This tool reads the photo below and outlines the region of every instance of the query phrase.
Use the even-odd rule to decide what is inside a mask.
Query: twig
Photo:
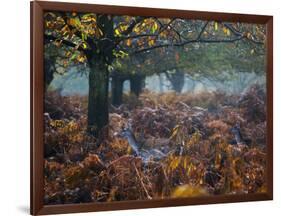
[[[183,102],[181,101],[178,103],[182,105],[189,110],[191,109],[190,106],[189,106]]]
[[[149,194],[143,182],[139,172],[134,162],[133,164],[136,171],[136,173],[143,188],[145,192],[148,199],[152,199],[152,198]]]

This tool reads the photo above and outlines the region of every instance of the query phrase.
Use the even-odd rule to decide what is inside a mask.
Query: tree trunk
[[[171,82],[173,90],[174,90],[178,93],[181,93],[182,89],[184,85],[184,73],[182,71],[175,69],[177,70],[173,73],[170,73],[170,75],[167,71],[166,75],[169,81]]]
[[[99,137],[102,130],[106,131],[106,127],[108,123],[108,88],[109,78],[107,69],[104,61],[95,59],[95,61],[90,63],[89,84],[88,107],[88,132],[95,137]]]
[[[159,75],[158,73],[159,83],[159,90],[161,94],[163,91],[163,86],[164,84],[161,72]]]
[[[131,93],[135,94],[138,97],[140,94],[145,84],[145,76],[139,75],[132,75],[130,78],[130,89]]]
[[[111,86],[111,90],[112,96],[111,94],[112,100],[112,104],[115,106],[120,106],[122,103],[123,87],[123,83],[124,81],[121,77],[117,75],[113,75],[112,78]]]
[[[108,15],[97,15],[97,25],[103,34],[104,40],[91,41],[93,50],[89,52],[85,52],[87,57],[90,69],[89,78],[88,120],[88,132],[92,135],[99,139],[107,134],[107,128],[109,116],[108,105],[108,92],[109,78],[108,65],[111,65],[113,58],[114,41],[113,43],[114,36],[113,21],[112,16]]]
[[[47,91],[48,88],[54,77],[55,69],[55,57],[54,59],[44,58],[44,74],[45,78],[44,76],[45,87],[45,91]]]

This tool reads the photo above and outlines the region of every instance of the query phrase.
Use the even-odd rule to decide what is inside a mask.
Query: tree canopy
[[[108,95],[109,77],[112,76],[112,86],[118,93],[113,96],[119,98],[122,93],[122,87],[124,79],[119,77],[127,73],[132,84],[130,89],[138,96],[141,90],[144,77],[148,75],[164,73],[171,82],[175,90],[180,92],[183,84],[177,85],[173,84],[183,80],[184,74],[194,79],[202,77],[225,80],[238,71],[260,73],[264,71],[265,26],[260,24],[238,23],[198,20],[192,20],[177,18],[170,18],[118,16],[103,14],[68,12],[44,12],[45,30],[45,48],[56,56],[55,60],[50,56],[45,56],[45,66],[49,72],[44,74],[48,85],[51,81],[54,73],[63,74],[69,66],[80,65],[86,65],[89,69],[88,121],[89,131],[96,131],[92,134],[96,136],[108,121]],[[120,99],[112,99],[119,105]]]
[[[213,52],[216,59],[207,59],[211,63],[218,59],[217,55],[221,54],[223,58],[235,57],[240,60],[244,58],[250,54],[256,58],[264,54],[263,49],[265,37],[265,30],[264,25],[239,23],[230,23],[211,21],[190,20],[147,17],[113,16],[114,37],[113,40],[113,57],[118,58],[123,58],[140,53],[146,53],[147,55],[155,49],[159,49],[160,55],[169,55],[169,49],[162,49],[172,47],[186,47],[183,52],[191,58],[203,57],[206,52],[206,48],[210,50],[206,56]],[[92,51],[97,53],[102,52],[96,44],[107,39],[97,23],[97,15],[92,13],[83,14],[75,13],[69,13],[47,12],[45,15],[45,37],[46,41],[51,42],[58,47],[69,47],[59,51],[64,54],[64,58],[61,63],[66,68],[71,62],[80,63],[84,63],[87,59],[85,53]],[[209,43],[229,43],[228,45],[210,46]],[[216,52],[215,48],[221,50],[222,46],[224,52]],[[179,61],[179,55],[175,55],[175,62]],[[242,48],[238,41],[243,41],[244,43]],[[228,57],[223,53],[228,51]],[[193,46],[186,46],[193,43]],[[188,52],[193,52],[190,56]],[[196,68],[195,64],[192,68]]]

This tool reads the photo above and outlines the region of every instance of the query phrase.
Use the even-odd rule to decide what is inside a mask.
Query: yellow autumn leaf
[[[85,22],[96,22],[96,17],[95,19],[94,14],[90,14],[92,13],[88,14],[84,14],[82,17],[82,20],[80,21]]]
[[[45,24],[47,28],[52,28],[54,26],[53,23],[52,23],[49,21],[48,20]]]
[[[77,58],[78,61],[82,63],[85,62],[86,59],[85,56],[81,55],[80,54]]]
[[[69,52],[68,50],[65,55],[67,57],[69,57],[71,54],[70,50]]]
[[[61,127],[63,127],[64,123],[62,120],[52,120],[50,123],[51,126],[56,128]]]
[[[127,30],[128,26],[126,25],[121,25],[120,28],[122,32],[126,30]]]
[[[170,137],[171,140],[173,138],[177,135],[180,125],[177,125],[173,128],[172,133]]]
[[[216,32],[218,29],[218,23],[216,21],[214,25]]]
[[[95,34],[96,31],[93,29],[89,29],[88,32],[88,34],[92,35]]]
[[[131,146],[128,145],[127,152],[128,155],[131,155],[133,151],[131,147]]]
[[[94,17],[92,17],[92,21],[95,22],[96,22],[96,18]]]
[[[230,31],[231,30],[227,29],[226,33],[229,37],[230,35]]]
[[[75,26],[76,22],[74,18],[70,18],[69,21],[69,25],[74,26]]]
[[[82,43],[82,46],[85,50],[87,47],[86,43]]]
[[[173,158],[169,165],[169,167],[172,169],[170,170],[175,170],[179,165],[181,161],[181,157],[177,157]]]
[[[188,157],[185,157],[183,161],[183,165],[184,169],[187,169],[189,164],[189,160],[190,161]]]
[[[120,36],[121,34],[119,30],[118,29],[114,29],[116,30],[114,31],[116,36]]]
[[[152,33],[154,34],[158,28],[158,25],[155,21],[152,26]]]
[[[148,42],[149,46],[153,46],[155,43],[155,41],[153,40],[149,40]]]

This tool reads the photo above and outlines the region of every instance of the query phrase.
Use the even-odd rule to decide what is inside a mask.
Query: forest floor
[[[158,94],[145,91],[137,98],[132,95],[124,95],[123,105],[118,108],[111,106],[109,119],[108,134],[100,141],[87,134],[87,98],[80,96],[61,96],[55,91],[47,93],[45,99],[45,163],[44,167],[45,193],[44,204],[52,204],[130,200],[158,199],[178,197],[206,196],[211,195],[257,193],[266,191],[266,181],[265,177],[266,167],[266,97],[264,92],[259,86],[252,86],[244,95],[228,95],[221,93],[203,93],[193,94],[189,93],[177,94],[173,92]],[[159,159],[151,157],[146,160],[134,154],[126,138],[118,136],[128,125],[138,142],[148,149],[154,149],[164,152],[164,156]],[[242,136],[237,138],[237,127]]]

